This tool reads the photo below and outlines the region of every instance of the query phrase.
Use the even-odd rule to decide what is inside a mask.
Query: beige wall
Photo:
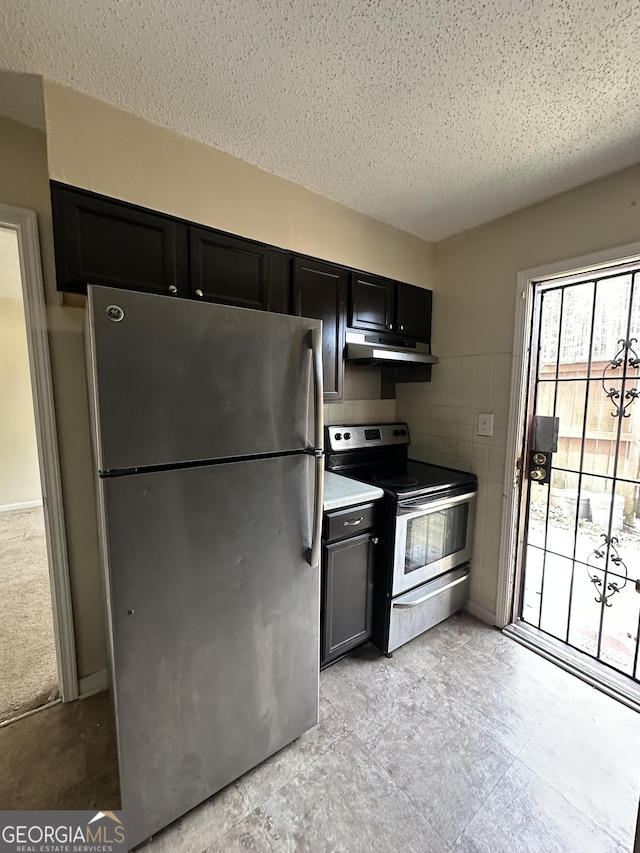
[[[33,502],[41,500],[41,494],[35,428],[23,303],[21,299],[0,298],[0,409],[3,413],[0,419],[0,508],[16,504]],[[17,243],[14,250],[17,256]]]
[[[640,164],[544,202],[441,241],[435,246],[435,268],[436,292],[434,296],[434,351],[443,355],[460,355],[512,352],[516,281],[518,271],[640,240]]]
[[[513,343],[516,282],[517,271],[588,254],[640,240],[640,164],[508,216],[444,240],[435,245],[434,351],[444,359],[434,370],[431,386],[410,385],[398,390],[397,415],[410,421],[415,451],[424,459],[474,470],[479,475],[479,493],[472,601],[488,613],[495,612],[500,524],[509,403],[510,361]],[[480,411],[494,413],[494,435],[490,438],[477,436],[477,416]]]
[[[78,309],[60,308],[55,280],[46,144],[44,133],[0,117],[0,203],[32,210],[37,212],[45,288],[62,482],[79,672],[82,676],[103,668],[105,659],[103,608],[98,560],[96,521],[93,506],[93,485],[81,332],[84,312]]]
[[[0,508],[41,501],[41,493],[29,362],[17,236],[13,230],[0,228],[0,410],[3,414],[0,418]]]
[[[162,128],[75,91],[45,80],[45,107],[50,175],[54,179],[274,245],[381,274],[421,286],[433,286],[433,245],[325,198],[231,156]]]

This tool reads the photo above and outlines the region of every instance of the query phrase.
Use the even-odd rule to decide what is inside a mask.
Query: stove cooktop
[[[378,463],[371,465],[355,465],[335,471],[353,479],[383,488],[386,492],[400,499],[423,495],[434,496],[477,486],[477,478],[471,473],[408,459],[384,463]]]

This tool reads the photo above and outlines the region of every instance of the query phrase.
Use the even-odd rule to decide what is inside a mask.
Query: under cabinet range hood
[[[370,365],[389,363],[393,363],[397,365],[410,364],[436,364],[440,360],[432,354],[430,344],[403,339],[392,335],[348,329],[346,335],[345,359],[357,364]]]

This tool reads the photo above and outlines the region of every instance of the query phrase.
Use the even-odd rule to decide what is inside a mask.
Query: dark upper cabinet
[[[190,296],[213,302],[261,310],[269,310],[269,251],[268,247],[202,228],[190,227],[189,232],[190,258]]]
[[[161,294],[188,295],[188,259],[187,228],[183,223],[115,201],[53,186],[52,201],[57,280],[58,290],[85,293],[87,282]]]
[[[396,316],[396,332],[413,339],[430,341],[432,302],[432,291],[405,284],[399,283],[397,287]]]
[[[269,263],[269,308],[271,312],[288,314],[293,313],[291,286],[292,257],[290,253],[283,250],[271,248]]]
[[[323,363],[324,397],[327,401],[342,399],[342,391],[344,368],[343,356],[347,281],[347,270],[317,261],[294,257],[293,262],[293,314],[323,320]]]
[[[370,331],[384,332],[393,330],[393,321],[395,305],[395,283],[382,278],[361,273],[353,272],[351,278],[349,316],[349,327]]]
[[[201,226],[120,201],[51,182],[57,285],[59,290],[85,294],[88,282],[127,289],[186,297],[254,309],[302,315],[323,320],[323,358],[326,401],[342,399],[344,333],[347,318],[350,327],[374,333],[385,333],[430,342],[432,296],[431,291],[310,258],[293,257],[290,252]]]
[[[354,272],[351,276],[349,326],[356,329],[375,332],[390,332],[398,336],[430,342],[432,294],[430,290],[382,278]]]

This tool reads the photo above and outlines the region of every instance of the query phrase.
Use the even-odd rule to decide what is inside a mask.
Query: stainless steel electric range
[[[406,423],[332,426],[326,427],[327,467],[332,472],[383,488],[381,543],[375,580],[373,642],[386,655],[465,606],[470,588],[470,560],[472,552],[477,483],[475,474],[408,459],[409,431]]]

